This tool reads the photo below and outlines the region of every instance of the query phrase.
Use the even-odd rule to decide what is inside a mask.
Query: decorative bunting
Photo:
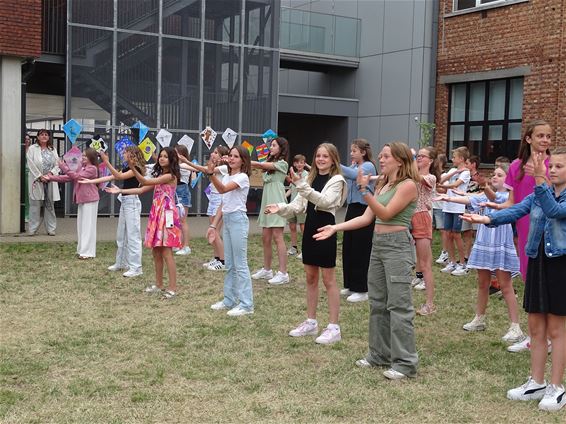
[[[214,142],[217,135],[217,133],[209,126],[207,126],[200,134],[201,138],[209,150],[210,150]]]
[[[140,141],[144,139],[149,130],[149,129],[143,122],[139,121],[135,123],[134,123],[131,128],[136,129],[139,131],[139,137],[138,141]]]
[[[222,135],[222,137],[228,147],[231,149],[235,143],[238,134],[233,130],[229,128],[227,128]]]
[[[148,138],[145,138],[142,143],[140,143],[138,147],[141,151],[143,155],[145,160],[148,161],[151,157],[154,152],[155,152],[156,148],[155,144]]]
[[[76,141],[79,135],[82,128],[82,127],[78,122],[73,119],[68,120],[63,126],[63,130],[70,141],[73,145]]]
[[[71,171],[75,172],[79,169],[81,165],[82,153],[80,149],[76,146],[73,146],[70,150],[63,155],[63,158]]]
[[[183,136],[177,143],[178,145],[182,145],[186,146],[189,153],[190,155],[193,146],[194,144],[194,140],[190,137],[187,135],[183,135]]]
[[[172,134],[166,130],[164,129],[160,129],[156,136],[156,138],[160,145],[164,148],[169,146],[172,138]]]

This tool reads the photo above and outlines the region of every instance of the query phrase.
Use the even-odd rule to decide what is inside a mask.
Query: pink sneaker
[[[315,342],[319,344],[332,344],[341,341],[341,335],[340,328],[334,327],[333,328],[327,327],[320,336],[315,339]]]

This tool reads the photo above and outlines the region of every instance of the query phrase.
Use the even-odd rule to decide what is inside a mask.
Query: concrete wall
[[[435,56],[438,0],[281,0],[282,7],[291,7],[314,12],[333,14],[361,19],[361,38],[360,65],[357,71],[344,71],[342,75],[290,70],[280,70],[280,93],[288,93],[355,98],[360,100],[357,120],[357,136],[368,138],[377,150],[385,143],[394,139],[408,141],[411,146],[417,146],[420,135],[414,117],[431,122],[434,117]]]
[[[20,164],[21,128],[21,59],[16,57],[0,56],[0,103],[3,107],[0,107],[0,234],[20,232],[20,176],[21,168]]]

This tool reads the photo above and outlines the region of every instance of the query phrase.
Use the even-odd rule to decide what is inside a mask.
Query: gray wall
[[[422,121],[432,122],[434,118],[434,90],[436,29],[438,0],[281,0],[282,7],[292,7],[316,12],[361,18],[361,36],[360,67],[355,71],[322,73],[282,69],[280,73],[280,93],[304,94],[358,99],[357,136],[367,138],[377,149],[389,140],[407,140],[411,146],[417,146],[420,137],[419,130],[414,118],[418,117]]]

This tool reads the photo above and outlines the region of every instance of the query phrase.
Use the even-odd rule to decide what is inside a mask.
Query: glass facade
[[[185,134],[196,140],[190,156],[202,163],[207,160],[210,152],[198,136],[203,127],[211,126],[218,134],[214,145],[223,143],[221,135],[228,126],[239,134],[237,144],[243,140],[260,140],[259,135],[269,128],[276,128],[279,49],[280,0],[69,0],[67,28],[69,48],[67,52],[67,119],[73,118],[83,125],[80,143],[88,140],[91,134],[101,134],[113,144],[135,121],[141,121],[150,127],[150,137],[154,137],[158,129],[166,128],[173,134],[172,145]],[[198,186],[193,191],[192,213],[205,213],[207,203],[201,194],[204,187]],[[99,212],[103,214],[117,213],[117,205],[104,193]],[[144,212],[148,211],[151,198],[144,198]],[[75,213],[75,206],[68,203],[66,213]]]

